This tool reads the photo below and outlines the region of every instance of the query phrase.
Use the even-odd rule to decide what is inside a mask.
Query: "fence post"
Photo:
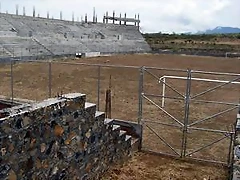
[[[138,148],[139,152],[142,148],[142,144],[143,130],[142,120],[143,116],[143,99],[142,95],[143,91],[143,87],[144,75],[145,68],[144,66],[140,68],[139,71],[139,82],[138,97],[139,95],[138,99],[139,97],[138,110],[138,123],[141,127],[141,135],[139,144]]]
[[[235,136],[233,135],[236,133],[231,132],[229,147],[228,158],[228,165],[229,175],[229,179],[231,179],[232,175],[233,160],[232,156],[233,158],[234,148],[234,142],[233,144]]]
[[[100,89],[101,75],[101,67],[99,64],[98,69],[98,75],[97,90],[97,99],[98,97],[97,102],[97,109],[99,112],[100,106]]]
[[[11,69],[10,67],[11,71],[11,100],[12,104],[14,100],[14,96],[13,83],[13,61],[15,60],[11,59]]]
[[[165,98],[166,84],[166,79],[164,76],[163,80],[163,84],[162,93],[162,108],[166,107],[165,106]]]
[[[191,85],[191,79],[192,73],[190,69],[188,69],[187,72],[187,81],[186,88],[185,101],[185,105],[184,122],[183,132],[182,141],[182,145],[181,158],[184,158],[186,156],[187,140],[188,125],[189,121],[189,111],[190,101]]]
[[[229,148],[228,164],[229,168],[228,166],[229,170],[228,168],[229,172],[228,171],[229,178],[227,179],[232,180],[233,178],[233,171],[234,155],[235,145],[235,141],[237,134],[236,130],[237,120],[236,121],[233,128],[234,128],[233,133],[231,135],[231,140]]]
[[[49,74],[48,80],[49,80],[48,84],[49,92],[49,98],[51,98],[52,92],[52,64],[50,60],[49,63],[49,69],[48,76]]]
[[[143,83],[144,73],[145,67],[142,67],[138,70],[140,71],[139,78],[139,82],[138,97],[139,95],[138,99],[139,97],[138,112],[138,124],[140,124],[142,119],[143,109],[143,100],[142,96],[143,90]]]
[[[23,48],[21,46],[21,55],[20,59],[23,60]]]

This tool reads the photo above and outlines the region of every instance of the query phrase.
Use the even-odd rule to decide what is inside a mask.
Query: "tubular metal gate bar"
[[[239,87],[240,74],[230,73],[209,72],[201,71],[195,71],[188,69],[187,71],[183,70],[176,69],[154,68],[143,67],[140,69],[139,88],[139,117],[138,122],[144,126],[148,129],[167,147],[172,151],[167,152],[169,153],[162,152],[159,150],[154,150],[143,146],[142,148],[146,151],[183,158],[188,158],[200,161],[215,163],[226,165],[230,167],[232,162],[231,161],[232,149],[234,137],[234,129],[225,131],[218,129],[203,128],[194,126],[201,123],[217,117],[221,115],[234,110],[239,107],[239,103],[226,102],[203,100],[197,100],[196,98],[220,88],[229,84],[233,84]],[[233,107],[223,110],[205,118],[196,120],[197,121],[189,123],[189,115],[190,111],[189,107],[191,102],[204,103],[219,104]],[[193,73],[212,75],[218,75],[237,76],[237,77],[228,81],[212,81],[222,83],[215,86],[207,89],[199,93],[192,95],[191,92],[191,84],[193,80],[201,81],[201,78],[192,78]],[[227,162],[206,159],[204,158],[196,158],[192,157],[192,155],[214,145],[215,144],[223,141],[225,139],[229,139],[229,147],[225,147],[228,149]],[[209,132],[219,134],[224,134],[219,138],[215,139],[214,141],[188,152],[187,143],[188,145],[188,132],[191,130],[195,130],[203,132]],[[172,146],[170,144],[168,140],[163,138],[157,131],[152,128],[149,124],[155,124],[172,127],[179,128],[182,132],[182,137],[178,139],[182,141],[181,151],[180,153]],[[178,79],[183,79],[187,81],[186,84],[186,91],[184,95],[174,87],[166,82],[166,76],[160,77],[150,71],[152,70],[158,70],[180,72],[185,72],[187,76],[183,78],[181,77]],[[173,120],[176,124],[172,124],[153,120],[149,120],[144,118],[143,105],[144,100],[148,102],[154,106],[168,117]],[[171,113],[166,111],[164,107],[164,99],[179,100],[184,101],[184,119],[182,123],[178,118],[174,117]],[[156,94],[150,94],[144,90],[144,74],[148,74],[163,84],[163,91],[162,95]],[[167,87],[177,94],[179,97],[166,96],[165,91],[166,86]],[[162,104],[161,106],[156,102],[152,99],[153,97],[162,98]],[[234,99],[238,100],[239,96]],[[170,78],[173,76],[169,76]]]
[[[106,65],[98,64],[78,63],[60,62],[52,61],[37,61],[39,60],[22,61],[12,60],[11,63],[10,81],[11,92],[11,96],[12,102],[14,99],[14,79],[13,70],[14,72],[13,64],[17,62],[22,62],[43,63],[48,64],[48,97],[52,97],[52,64],[78,65],[91,66],[97,67],[97,81],[96,85],[97,91],[97,107],[99,111],[100,101],[101,67],[139,69],[139,88],[138,97],[139,101],[138,106],[138,123],[145,126],[167,147],[171,150],[169,153],[164,153],[167,155],[184,158],[188,158],[215,163],[219,163],[227,165],[230,165],[231,162],[232,144],[234,136],[234,130],[225,131],[217,129],[212,129],[196,127],[196,125],[214,118],[226,113],[234,110],[238,108],[239,103],[225,102],[202,100],[197,100],[196,98],[229,84],[236,82],[240,79],[240,74],[228,73],[212,72],[177,69],[160,68],[152,67],[125,66],[117,65]],[[202,92],[191,96],[191,84],[194,79],[192,76],[194,73],[212,75],[217,75],[238,76],[230,81],[224,81],[220,83],[223,83],[212,88],[209,88]],[[227,159],[227,163],[223,162],[196,158],[192,157],[193,154],[224,140],[226,137],[230,139],[229,147],[229,151]],[[189,106],[191,102],[218,104],[228,105],[232,107],[204,118],[191,123],[189,121],[189,115],[190,111]],[[196,130],[204,132],[209,132],[223,134],[223,136],[208,144],[200,147],[190,152],[187,151],[188,139],[188,132],[191,130]],[[160,134],[149,125],[150,123],[157,124],[163,126],[167,126],[179,129],[182,135],[181,139],[181,145],[180,152],[170,144],[168,140],[164,139]],[[186,81],[185,93],[184,94],[180,92],[174,87],[167,82],[167,77],[163,78],[150,71],[152,70],[156,70],[174,72],[179,72],[187,74],[184,78]],[[183,122],[179,119],[171,114],[173,113],[167,111],[164,107],[164,102],[160,105],[151,98],[156,97],[162,99],[167,99],[185,101],[183,102],[184,108],[184,115]],[[146,82],[144,78],[145,74],[147,74],[154,78],[157,82],[161,82],[163,85],[163,91],[168,88],[178,95],[177,97],[167,96],[165,93],[161,95],[157,94],[152,94],[144,91],[144,83]],[[170,118],[175,124],[168,123],[155,121],[147,119],[144,119],[143,104],[144,101],[147,101]],[[155,151],[151,149],[146,149],[143,144],[142,139],[141,140],[141,146],[143,150],[153,151],[160,154],[165,154],[160,151]],[[236,97],[236,101],[237,99],[240,97]],[[234,83],[237,85],[239,83]]]

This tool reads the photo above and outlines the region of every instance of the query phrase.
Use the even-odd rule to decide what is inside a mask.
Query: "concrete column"
[[[23,7],[23,16],[26,16],[25,7]]]
[[[122,23],[121,18],[121,12],[120,15],[120,20],[119,24],[121,25],[122,24],[121,21]]]
[[[95,23],[99,22],[98,21],[97,15],[96,13],[95,19]]]
[[[85,23],[87,23],[87,14],[85,14]]]
[[[19,15],[18,11],[19,9],[19,5],[16,5],[16,15]]]
[[[60,20],[62,20],[62,11],[60,11]]]
[[[138,13],[138,23],[137,24],[139,30],[140,27],[140,15]]]
[[[105,23],[105,12],[103,18],[103,23]]]
[[[74,12],[72,12],[72,22],[74,22]]]
[[[133,19],[137,20],[137,17],[135,13],[135,18]],[[135,27],[137,24],[135,21],[134,23]]]
[[[115,11],[113,11],[113,24],[115,24]]]
[[[35,17],[35,12],[36,14],[35,9],[35,5],[33,8],[33,17]]]
[[[47,11],[47,19],[49,19],[49,11]]]
[[[108,10],[106,13],[106,24],[108,24]]]
[[[125,13],[124,17],[126,20],[127,17],[126,13]],[[126,25],[126,21],[125,19],[124,21],[124,25]]]
[[[38,12],[38,17],[39,19],[40,15]]]
[[[95,8],[93,8],[93,23],[95,23]]]

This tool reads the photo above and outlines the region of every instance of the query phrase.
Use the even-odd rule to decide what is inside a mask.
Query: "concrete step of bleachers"
[[[89,52],[116,53],[139,52],[147,52],[151,50],[136,26],[130,26],[111,24],[95,23],[97,24],[87,23],[73,23],[68,21],[64,21],[32,17],[11,15],[1,13],[0,22],[0,32],[1,40],[0,44],[12,44],[6,49],[15,55],[13,56],[23,56],[52,55],[62,55]],[[28,39],[34,38],[37,42]],[[7,36],[9,38],[4,40]]]

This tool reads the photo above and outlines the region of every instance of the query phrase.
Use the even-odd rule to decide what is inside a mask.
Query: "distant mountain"
[[[240,33],[240,28],[232,27],[223,27],[219,26],[211,30],[210,29],[205,31],[200,31],[195,34],[229,34],[236,33]]]

